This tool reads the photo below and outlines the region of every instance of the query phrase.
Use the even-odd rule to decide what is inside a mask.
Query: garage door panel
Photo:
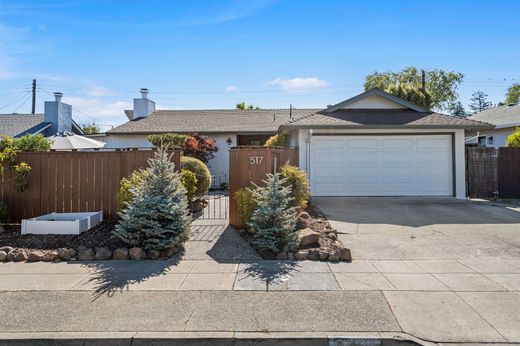
[[[453,193],[452,178],[452,135],[414,135],[384,136],[368,135],[366,136],[341,136],[322,138],[313,137],[311,143],[311,189],[314,196],[419,196],[424,195],[447,196]],[[317,145],[322,149],[316,150]],[[328,146],[333,149],[325,150]]]

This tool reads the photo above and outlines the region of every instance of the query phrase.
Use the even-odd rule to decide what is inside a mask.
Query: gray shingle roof
[[[491,108],[471,116],[468,118],[474,120],[481,121],[496,125],[498,127],[511,127],[520,125],[520,104],[515,105],[507,105]]]
[[[136,119],[123,124],[107,132],[107,134],[138,133],[163,133],[172,132],[185,133],[189,132],[212,133],[244,132],[253,133],[276,133],[280,125],[290,121],[289,109],[277,109],[243,110],[242,111],[227,109],[220,110],[157,110],[149,116],[145,118]],[[292,119],[317,112],[320,109],[292,109]],[[129,111],[125,111],[126,114],[132,115]]]
[[[450,116],[428,112],[418,112],[407,109],[341,109],[330,113],[318,112],[293,120],[281,127],[286,128],[310,127],[355,128],[364,127],[379,128],[392,127],[415,128],[452,128],[479,129],[492,128],[493,125],[488,124],[461,117]]]
[[[23,133],[32,128],[38,125],[43,122],[44,118],[43,114],[18,114],[0,114],[0,136],[9,136],[13,137],[19,134]]]

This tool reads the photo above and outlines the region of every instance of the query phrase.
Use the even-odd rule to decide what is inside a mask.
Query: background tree
[[[487,99],[488,95],[482,91],[477,91],[472,94],[472,96],[470,100],[469,108],[474,112],[472,113],[477,113],[487,109],[493,106],[492,102],[488,101]]]
[[[451,115],[456,116],[466,116],[466,110],[465,110],[463,105],[462,102],[458,101],[450,105],[449,111]]]
[[[516,104],[520,103],[520,84],[515,84],[511,86],[507,90],[506,94],[506,98],[504,102],[506,105],[509,104]]]
[[[196,133],[193,133],[187,136],[183,151],[184,155],[196,158],[200,160],[205,163],[214,158],[215,154],[218,150],[216,142],[213,138],[200,135]]]
[[[238,110],[252,110],[254,109],[259,110],[260,108],[251,104],[249,104],[249,105],[244,102],[243,102],[236,104],[235,109]]]
[[[99,134],[100,132],[100,128],[94,123],[90,124],[86,124],[82,125],[82,130],[83,130],[85,134]]]
[[[515,128],[515,132],[509,136],[508,137],[506,141],[506,147],[520,147],[520,127]]]
[[[398,86],[407,87],[414,91],[403,94],[408,101],[416,103],[417,99],[416,91],[421,90],[422,80],[422,74],[421,70],[415,67],[407,67],[400,71],[396,72],[389,71],[385,72],[375,72],[367,76],[364,86],[365,90],[369,90],[376,87],[382,90],[392,93],[399,91]],[[424,72],[426,76],[425,90],[431,99],[431,104],[430,109],[434,109],[440,111],[448,109],[450,104],[456,101],[458,97],[457,89],[463,80],[463,74],[456,72],[448,72],[441,69],[437,69]]]

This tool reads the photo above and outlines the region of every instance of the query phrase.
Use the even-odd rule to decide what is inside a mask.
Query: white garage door
[[[452,141],[451,135],[416,135],[394,136],[366,136],[313,136],[311,140],[310,171],[311,187],[313,196],[453,196]]]

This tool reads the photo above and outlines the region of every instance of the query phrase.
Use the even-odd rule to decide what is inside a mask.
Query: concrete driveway
[[[312,199],[327,216],[331,223],[340,233],[340,239],[351,247],[354,259],[386,260],[401,259],[419,260],[428,259],[454,259],[461,260],[479,257],[498,257],[502,259],[520,259],[520,203],[512,201],[508,202],[498,202],[459,200],[451,198],[359,197],[354,198],[338,197],[322,197]]]

